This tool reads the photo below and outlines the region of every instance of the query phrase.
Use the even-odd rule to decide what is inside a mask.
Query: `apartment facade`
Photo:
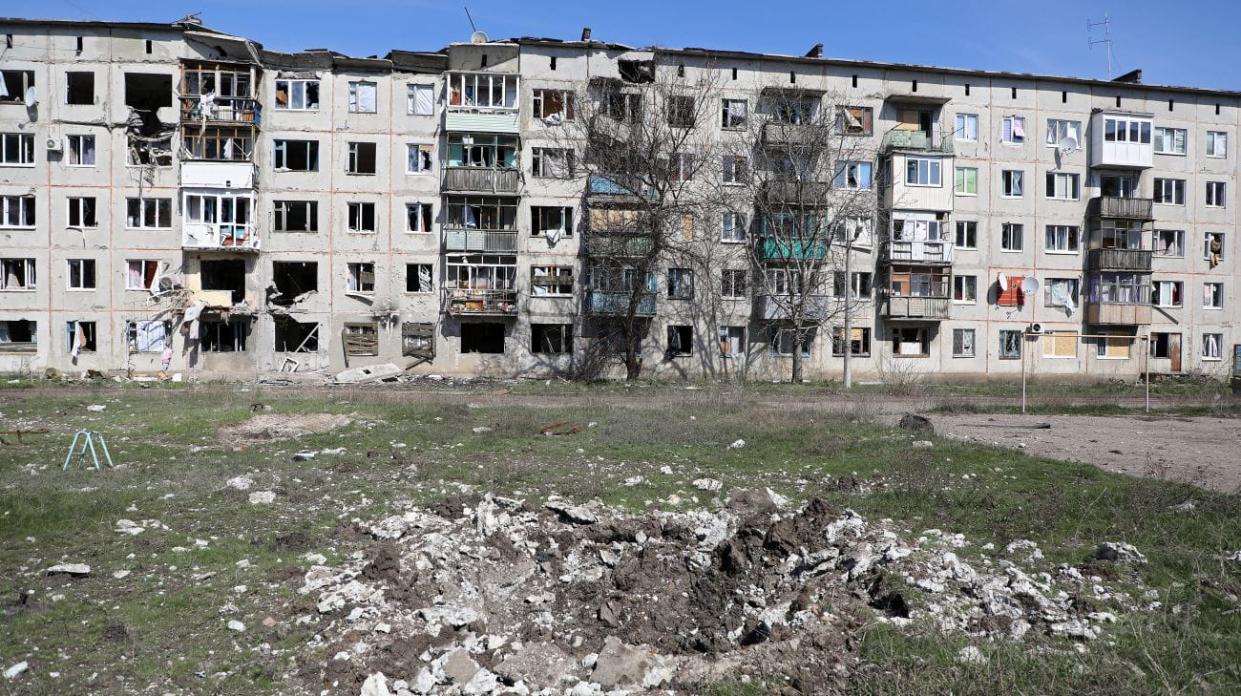
[[[1014,378],[1021,373],[1068,379],[1132,378],[1144,372],[1228,374],[1237,342],[1237,176],[1241,94],[1192,88],[937,68],[694,49],[637,49],[590,40],[521,39],[454,44],[436,52],[393,51],[382,58],[354,58],[323,50],[283,54],[189,21],[172,25],[0,20],[4,87],[0,101],[0,371],[182,372],[200,378],[242,377],[271,372],[328,372],[385,362],[422,373],[509,376],[575,375],[618,294],[592,274],[592,259],[626,254],[591,224],[609,194],[573,165],[560,132],[599,81],[630,83],[634,64],[686,77],[711,75],[709,139],[746,119],[767,119],[788,134],[797,131],[799,114],[763,107],[773,90],[796,91],[808,109],[846,112],[850,138],[874,156],[848,170],[849,184],[874,196],[876,213],[850,254],[850,272],[824,291],[824,302],[850,302],[848,333],[836,315],[802,346],[785,345],[764,284],[758,234],[732,218],[699,220],[689,234],[714,249],[711,265],[691,272],[675,256],[660,260],[642,301],[644,375],[788,377],[792,351],[801,351],[807,377],[838,377],[848,350],[853,372],[861,379],[886,379],[914,373],[957,379]]]

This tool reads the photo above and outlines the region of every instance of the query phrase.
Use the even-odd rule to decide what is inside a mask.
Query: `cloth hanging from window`
[[[1012,120],[1012,131],[1014,138],[1025,138],[1024,127],[1024,118],[1014,117]]]

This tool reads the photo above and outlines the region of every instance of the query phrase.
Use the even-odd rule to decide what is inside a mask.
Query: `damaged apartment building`
[[[800,57],[699,49],[632,48],[589,39],[476,39],[429,52],[394,50],[381,57],[350,57],[323,48],[283,54],[188,18],[171,24],[0,19],[0,372],[95,371],[123,374],[181,372],[204,380],[280,372],[331,374],[347,368],[389,363],[416,373],[506,376],[580,375],[595,360],[602,375],[624,375],[598,327],[613,321],[636,290],[643,374],[655,377],[734,375],[786,379],[796,352],[810,378],[838,377],[847,352],[854,375],[879,379],[916,373],[962,379],[1013,378],[1022,372],[1081,380],[1182,373],[1227,374],[1241,341],[1236,325],[1238,128],[1241,124],[1241,93],[1142,84],[1139,73],[1101,80],[825,59],[819,46]],[[712,261],[695,266],[671,253],[641,275],[626,264],[644,242],[608,238],[607,224],[631,214],[619,193],[589,174],[558,130],[589,113],[620,120],[651,117],[634,88],[665,73],[691,81],[709,74],[714,89],[685,97],[712,100],[693,124],[708,142],[761,121],[759,148],[795,141],[832,113],[840,133],[869,154],[829,172],[799,174],[869,196],[876,210],[852,238],[848,270],[834,268],[808,307],[849,307],[847,328],[838,311],[807,312],[820,326],[790,340],[788,310],[777,295],[798,284],[786,253],[766,239],[760,206],[689,222],[684,234],[713,245]],[[737,155],[713,155],[701,170],[741,177]],[[598,85],[613,85],[598,108],[586,108]]]

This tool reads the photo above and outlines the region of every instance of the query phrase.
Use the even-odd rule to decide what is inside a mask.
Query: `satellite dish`
[[[1036,277],[1028,276],[1022,280],[1021,287],[1022,292],[1026,294],[1034,294],[1039,290],[1040,284]]]
[[[471,34],[470,41],[471,44],[484,44],[490,42],[488,37],[483,31],[475,31]]]
[[[1079,146],[1077,139],[1071,136],[1066,136],[1060,140],[1057,146],[1058,150],[1063,154],[1075,152]]]
[[[38,102],[35,86],[29,86],[24,93],[24,103],[26,107],[34,107]]]
[[[999,287],[1002,292],[1006,292],[1008,289],[1008,279],[1006,275],[1001,271],[998,276],[997,280]]]

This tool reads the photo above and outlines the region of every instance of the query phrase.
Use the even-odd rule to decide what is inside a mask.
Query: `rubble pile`
[[[375,540],[341,567],[312,566],[298,592],[307,597],[309,613],[297,621],[317,625],[316,643],[331,659],[301,664],[298,677],[336,692],[374,696],[437,693],[634,693],[657,688],[696,692],[723,679],[762,679],[808,693],[841,687],[857,662],[854,639],[863,624],[882,620],[915,631],[943,631],[998,640],[1020,640],[1039,634],[1084,641],[1096,638],[1119,612],[1143,609],[1142,603],[1093,575],[1089,563],[1114,563],[1100,556],[1079,567],[1047,565],[1034,543],[1022,541],[997,552],[990,544],[967,555],[963,536],[928,529],[916,537],[887,520],[874,521],[816,500],[796,510],[768,492],[736,491],[720,510],[631,514],[596,503],[578,504],[556,498],[537,508],[522,501],[492,496],[463,499],[355,525]]]

